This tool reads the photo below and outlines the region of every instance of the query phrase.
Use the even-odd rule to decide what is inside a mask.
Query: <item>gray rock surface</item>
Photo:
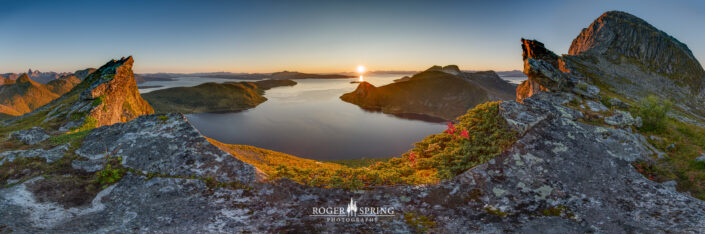
[[[695,160],[699,162],[705,162],[705,153],[700,153],[700,154]]]
[[[604,121],[605,123],[613,126],[622,127],[633,126],[637,127],[641,127],[642,124],[641,117],[633,118],[629,112],[619,110],[615,110],[615,114],[611,116],[607,117],[605,117]]]
[[[41,142],[49,138],[50,137],[42,128],[38,127],[34,127],[29,129],[23,130],[21,130],[10,133],[10,137],[11,137],[20,141],[28,145],[33,145],[37,143]]]
[[[57,160],[63,157],[68,150],[68,145],[60,145],[48,150],[42,149],[20,150],[11,151],[7,151],[0,153],[0,166],[8,162],[12,162],[19,158],[44,158],[47,163],[52,163]]]
[[[598,112],[602,112],[609,111],[609,108],[608,108],[601,103],[595,101],[588,100],[586,103],[587,107],[592,111]]]
[[[236,182],[249,183],[253,181],[254,170],[253,166],[242,162],[231,155],[210,144],[188,121],[182,114],[170,114],[166,115],[156,115],[140,116],[138,120],[125,123],[120,123],[95,129],[85,139],[81,147],[75,153],[88,161],[79,165],[72,165],[76,168],[84,168],[94,172],[103,163],[106,157],[121,157],[124,166],[146,172],[172,176],[182,176],[211,177],[221,182]]]
[[[625,109],[631,108],[631,105],[620,100],[616,98],[610,98],[609,100],[608,98],[608,103],[612,106]]]

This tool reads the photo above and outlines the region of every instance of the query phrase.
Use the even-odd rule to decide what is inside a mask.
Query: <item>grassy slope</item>
[[[705,128],[694,124],[686,123],[670,117],[665,117],[663,127],[658,129],[640,128],[634,128],[639,133],[644,135],[651,144],[667,155],[661,159],[655,155],[647,160],[634,163],[635,168],[650,180],[661,182],[676,180],[678,191],[687,192],[697,198],[705,200],[705,162],[699,162],[694,159],[705,153]],[[616,98],[630,104],[633,108],[623,110],[628,111],[634,116],[640,116],[646,120],[645,113],[638,111],[644,100],[634,101],[620,94],[620,91],[601,81],[601,76],[595,72],[590,72],[588,62],[573,59],[573,67],[578,72],[590,78],[601,90],[602,101],[611,98]],[[613,111],[618,108],[609,106],[608,102],[602,102]],[[673,109],[669,111],[679,111]]]
[[[297,84],[293,81],[289,80],[267,80],[255,82],[237,82],[215,83],[206,83],[192,87],[178,87],[159,90],[141,95],[154,109],[156,113],[167,113],[174,112],[189,113],[212,112],[238,111],[252,108],[267,100],[263,95],[264,90],[279,86],[287,86]]]
[[[385,113],[398,114],[410,113],[427,115],[451,120],[463,114],[469,109],[488,100],[486,91],[480,87],[459,77],[447,73],[436,71],[426,71],[417,74],[406,81],[398,82],[379,87],[374,87],[365,83],[360,84],[358,90],[345,94],[340,97],[344,101],[358,105],[363,108],[380,110]],[[367,84],[366,95],[358,91]]]

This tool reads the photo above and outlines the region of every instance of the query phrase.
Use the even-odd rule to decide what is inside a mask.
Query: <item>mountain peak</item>
[[[32,81],[27,74],[23,74],[15,81],[18,83],[31,83]]]
[[[426,70],[427,71],[438,71],[443,72],[454,75],[459,75],[461,72],[458,66],[456,65],[447,65],[442,67],[438,65],[434,65]]]
[[[60,132],[72,131],[77,129],[82,130],[129,121],[139,116],[154,113],[152,108],[141,96],[138,91],[132,68],[134,61],[130,55],[129,57],[116,60],[111,60],[90,74],[82,81],[75,76],[66,76],[53,81],[48,85],[51,89],[64,91],[70,89],[70,91],[52,102],[16,120],[21,122],[23,118],[32,119],[53,120],[44,122],[52,123],[46,126],[47,130],[56,130]]]
[[[584,54],[603,55],[614,60],[620,60],[624,58],[628,61],[642,64],[652,72],[659,73],[671,78],[681,85],[690,87],[693,91],[698,92],[705,87],[705,72],[688,47],[673,37],[635,16],[628,13],[617,11],[610,11],[601,15],[589,26],[583,29],[576,39],[572,42],[568,55],[580,55]]]

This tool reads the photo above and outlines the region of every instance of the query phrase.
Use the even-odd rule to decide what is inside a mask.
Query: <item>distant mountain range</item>
[[[275,79],[332,79],[351,78],[355,78],[358,76],[339,74],[322,74],[304,73],[292,71],[281,71],[283,72],[265,73],[239,73],[223,72],[201,73],[163,73],[141,74],[136,74],[135,78],[138,84],[150,81],[168,81],[178,77],[194,77],[215,78],[230,79],[251,80],[268,79],[266,78]]]

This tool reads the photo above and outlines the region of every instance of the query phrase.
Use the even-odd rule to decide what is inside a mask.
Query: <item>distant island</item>
[[[268,99],[263,96],[264,91],[275,87],[296,85],[297,83],[291,80],[263,80],[255,82],[231,82],[219,83],[211,82],[192,87],[179,87],[157,90],[146,94],[142,94],[143,98],[149,102],[157,113],[177,113],[226,112],[239,111],[255,107]]]
[[[340,97],[343,101],[349,102],[357,105],[364,109],[381,111],[385,113],[400,115],[417,114],[440,118],[447,120],[452,120],[465,113],[468,109],[485,102],[495,100],[513,100],[516,87],[503,80],[492,71],[472,73],[462,72],[456,65],[442,66],[434,66],[423,72],[397,80],[394,83],[379,87],[366,82],[360,83],[355,91],[345,94]]]

